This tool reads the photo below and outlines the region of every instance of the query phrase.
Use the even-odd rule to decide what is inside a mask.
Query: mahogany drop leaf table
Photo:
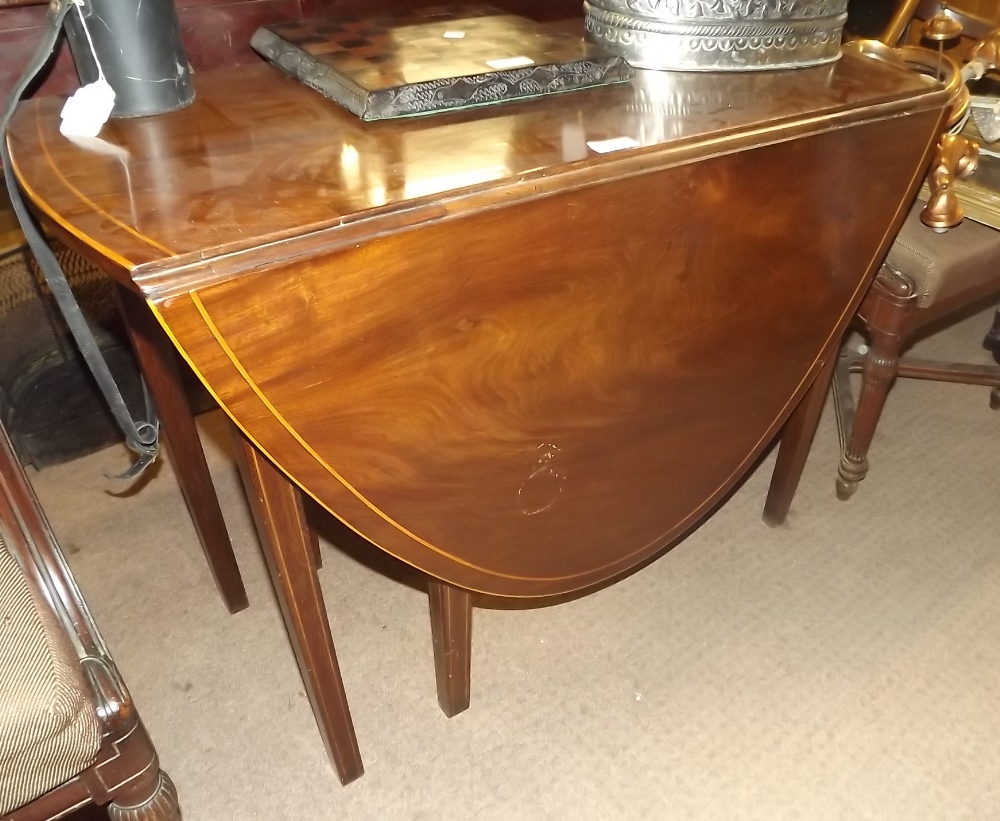
[[[809,387],[833,361],[843,331],[913,198],[944,119],[946,94],[911,72],[847,53],[837,64],[788,72],[700,74],[642,72],[629,84],[456,114],[367,124],[263,63],[197,75],[197,102],[167,116],[110,122],[97,141],[73,143],[58,134],[60,99],[23,103],[8,136],[18,179],[37,211],[63,240],[95,261],[153,315],[241,431],[242,469],[282,609],[324,740],[344,782],[361,775],[362,767],[317,575],[315,547],[302,513],[302,491],[377,546],[428,574],[440,701],[450,715],[469,701],[470,590],[511,597],[549,597],[606,583],[666,550],[711,511],[785,424],[806,425],[821,401]]]

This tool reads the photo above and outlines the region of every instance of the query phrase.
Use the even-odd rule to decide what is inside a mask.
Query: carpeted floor
[[[475,615],[472,709],[449,721],[436,705],[426,599],[414,577],[323,521],[325,566],[321,576],[367,773],[360,781],[342,789],[327,763],[270,588],[218,412],[201,418],[210,461],[252,602],[250,610],[230,618],[215,592],[168,463],[140,492],[120,498],[101,472],[120,470],[127,458],[118,447],[35,475],[33,480],[182,798],[186,821],[317,819],[398,821],[689,819],[950,821],[1000,818],[1000,414],[988,410],[986,389],[904,381],[893,390],[873,449],[871,474],[850,504],[835,500],[836,434],[830,413],[825,417],[788,524],[771,531],[759,519],[773,458],[767,458],[723,508],[665,557],[613,587],[570,602],[527,610],[478,608]],[[925,342],[924,349],[949,357],[990,361],[978,345],[991,317],[984,313]]]

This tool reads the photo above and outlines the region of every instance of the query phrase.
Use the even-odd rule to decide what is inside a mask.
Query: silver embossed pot
[[[588,39],[621,56],[636,67],[673,70],[736,71],[779,69],[824,64],[838,59],[848,0],[583,0]]]

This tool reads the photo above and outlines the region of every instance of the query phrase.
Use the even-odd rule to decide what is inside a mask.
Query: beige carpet
[[[529,610],[476,610],[472,707],[467,713],[448,721],[436,706],[426,599],[405,573],[377,571],[358,560],[370,552],[327,547],[321,575],[367,772],[360,781],[342,789],[326,760],[270,588],[218,413],[202,419],[213,471],[252,600],[251,610],[230,618],[214,590],[169,466],[136,495],[118,499],[101,472],[121,469],[127,459],[118,448],[37,474],[33,479],[181,796],[187,821],[269,819],[489,820],[558,819],[946,820],[1000,818],[1000,414],[989,411],[985,389],[903,381],[892,393],[872,454],[873,472],[849,505],[835,500],[836,435],[830,414],[825,417],[788,525],[771,531],[759,519],[772,463],[768,458],[724,507],[671,553],[618,585],[569,603]],[[988,362],[978,345],[990,318],[986,313],[929,340],[924,349]]]

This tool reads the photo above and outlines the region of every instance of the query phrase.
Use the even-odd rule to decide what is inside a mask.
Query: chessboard
[[[259,29],[250,43],[254,49],[278,67],[367,120],[416,115],[527,98],[628,80],[633,71],[622,59],[584,41],[528,20],[480,4],[401,10],[394,14],[280,24]]]

